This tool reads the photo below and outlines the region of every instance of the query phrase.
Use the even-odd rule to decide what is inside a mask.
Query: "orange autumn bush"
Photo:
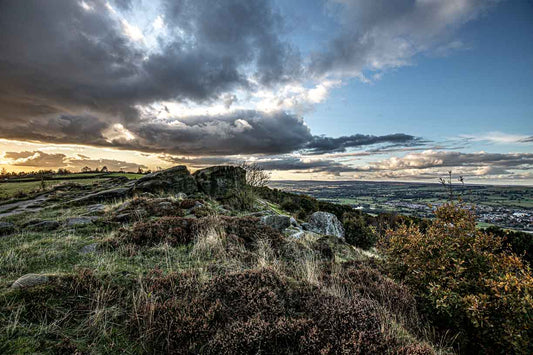
[[[475,216],[472,210],[461,204],[449,203],[436,209],[436,218],[423,234],[417,226],[401,226],[394,230],[388,230],[385,237],[380,241],[380,246],[385,253],[388,267],[392,275],[404,282],[412,289],[419,300],[420,307],[437,328],[447,329],[459,334],[458,350],[465,353],[532,353],[533,347],[529,344],[533,339],[533,278],[529,266],[520,258],[503,247],[502,238],[477,230]]]

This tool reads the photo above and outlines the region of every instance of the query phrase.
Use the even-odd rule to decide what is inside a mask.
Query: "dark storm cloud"
[[[520,140],[519,142],[524,143],[529,143],[533,142],[533,136],[530,136],[526,138]]]
[[[347,148],[355,148],[382,143],[388,143],[413,146],[414,145],[421,145],[426,142],[418,138],[410,135],[399,133],[382,136],[366,135],[358,134],[350,136],[344,136],[336,138],[321,136],[314,136],[311,141],[307,143],[305,147],[310,154],[319,154],[339,152],[345,152]]]
[[[313,136],[301,117],[287,112],[238,111],[218,116],[199,116],[162,120],[145,114],[140,106],[167,100],[207,104],[222,98],[228,107],[235,101],[234,89],[256,90],[302,78],[302,62],[298,50],[281,39],[284,29],[283,19],[268,0],[162,0],[162,10],[168,36],[158,39],[158,49],[150,51],[124,35],[124,23],[109,9],[105,0],[23,0],[2,0],[0,7],[0,138],[60,143],[71,143],[174,154],[212,155],[261,154],[280,154],[298,151],[314,154],[343,152],[349,149],[384,143],[403,146],[424,144],[419,138],[403,134],[376,136],[357,135],[335,138]],[[385,58],[385,64],[403,57],[391,50],[389,36],[399,29],[400,33],[439,32],[438,19],[447,19],[442,26],[455,22],[442,15],[449,8],[437,1],[429,7],[418,2],[402,0],[392,6],[393,12],[381,1],[371,2],[352,2],[340,0],[345,13],[342,17],[344,31],[328,51],[317,54],[312,61],[312,70],[321,75],[345,68],[357,68]],[[115,0],[109,4],[128,13],[137,9],[141,1]],[[482,7],[479,1],[456,0],[466,4],[465,12],[453,15],[462,18]],[[119,123],[135,137],[109,135]],[[350,25],[355,21],[360,24],[352,32]],[[384,30],[372,37],[378,27]]]
[[[460,41],[450,39],[450,35],[457,27],[474,18],[499,0],[462,0],[446,1],[384,0],[361,1],[351,0],[329,0],[330,8],[339,19],[342,29],[338,35],[330,41],[325,50],[314,53],[310,69],[311,73],[320,76],[335,74],[357,76],[362,74],[364,70],[381,70],[407,65],[413,56],[422,52],[442,52],[442,48],[457,48],[462,46]]]
[[[312,137],[309,130],[300,117],[283,112],[267,113],[255,111],[238,111],[224,115],[188,117],[179,121],[167,122],[153,122],[131,127],[131,131],[140,138],[130,143],[145,150],[163,151],[173,154],[202,155],[266,154],[273,154],[290,152],[302,148]]]
[[[79,170],[83,167],[87,166],[93,169],[105,166],[111,171],[117,171],[122,170],[131,171],[135,171],[139,168],[146,169],[146,166],[139,164],[133,163],[110,159],[91,159],[85,156],[79,155],[79,158],[70,157],[60,153],[55,153],[51,154],[40,151],[26,151],[22,152],[5,152],[4,157],[13,161],[9,165],[24,167],[47,168],[66,168],[75,170]]]
[[[261,0],[229,0],[216,2],[187,0],[166,2],[164,17],[173,35],[160,42],[161,49],[148,55],[125,35],[121,23],[107,7],[104,0],[85,0],[88,10],[81,6],[82,2],[67,0],[52,0],[44,2],[39,0],[5,0],[0,3],[0,123],[4,129],[0,134],[4,138],[23,137],[26,130],[30,139],[47,140],[49,135],[32,130],[32,126],[51,126],[55,120],[63,121],[66,116],[94,116],[104,123],[99,131],[92,125],[77,124],[77,135],[84,135],[83,143],[102,144],[101,132],[113,123],[134,124],[140,119],[136,106],[163,100],[191,100],[204,103],[218,98],[225,92],[250,86],[252,77],[266,85],[287,80],[298,74],[300,63],[297,51],[278,38],[282,19],[271,9],[269,2]],[[120,9],[130,9],[139,2],[123,1],[111,2]],[[250,68],[255,68],[255,73],[249,74]]]
[[[31,140],[55,143],[68,143],[83,144],[103,146],[109,146],[110,144],[103,135],[102,132],[109,128],[109,124],[92,115],[60,115],[51,117],[31,118],[24,120],[17,120],[8,122],[3,125],[1,134],[2,138],[24,140]]]
[[[383,143],[389,143],[405,145],[424,144],[419,138],[404,134],[397,134],[382,136],[357,135],[335,138],[313,136],[301,117],[281,111],[269,113],[250,110],[245,110],[222,115],[189,117],[171,123],[164,121],[147,123],[143,123],[138,126],[133,125],[129,127],[132,133],[138,138],[129,142],[112,142],[116,146],[121,145],[135,149],[150,151],[165,151],[171,154],[200,155],[273,154],[279,154],[300,151],[310,154],[318,154],[338,152],[343,152],[350,148],[358,148]]]

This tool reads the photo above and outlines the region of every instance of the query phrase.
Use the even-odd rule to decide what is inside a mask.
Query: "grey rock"
[[[25,225],[28,230],[37,231],[52,231],[57,229],[60,227],[60,223],[58,221],[50,220],[44,220],[40,221],[33,221]]]
[[[31,287],[47,283],[49,279],[46,275],[34,274],[26,274],[21,277],[14,282],[11,287],[16,289],[20,288],[24,288]]]
[[[246,183],[246,172],[243,168],[231,166],[214,166],[208,168],[196,171],[193,175],[196,180],[199,190],[208,195],[215,197],[224,197],[231,193],[232,190],[245,187]]]
[[[94,204],[96,205],[92,205],[87,208],[88,213],[93,214],[100,214],[104,212],[106,207],[102,204]]]
[[[298,227],[299,225],[295,218],[293,216],[292,218],[291,216],[290,221],[291,226]]]
[[[176,194],[176,198],[179,200],[183,200],[187,198],[187,194],[183,193],[184,192],[180,192]]]
[[[97,243],[94,243],[87,245],[81,248],[80,251],[81,254],[88,254],[95,253],[97,249],[98,244]]]
[[[14,224],[7,222],[0,222],[0,236],[6,236],[11,234],[15,232],[16,230],[16,228]]]
[[[301,224],[302,229],[308,231],[310,231],[312,227],[310,227],[312,226],[308,223],[305,222]]]
[[[93,223],[97,218],[93,217],[72,217],[74,218],[70,218],[65,221],[65,224],[70,227],[86,225]]]
[[[146,192],[155,193],[164,192],[177,193],[182,192],[188,194],[193,193],[197,191],[197,183],[188,170],[186,166],[177,166],[171,168],[146,175],[137,180],[133,188],[134,192]]]
[[[75,199],[71,201],[72,204],[77,205],[81,205],[99,202],[110,201],[122,199],[126,198],[131,196],[131,188],[116,188],[102,191]]]
[[[344,238],[344,229],[341,223],[335,215],[327,212],[315,212],[310,216],[309,221],[309,230],[319,234],[335,236],[342,239]]]
[[[281,231],[291,226],[291,218],[290,216],[282,215],[268,215],[260,218],[261,223],[262,223],[275,229]]]

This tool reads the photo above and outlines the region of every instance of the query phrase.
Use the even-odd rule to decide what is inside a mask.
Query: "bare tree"
[[[449,197],[449,201],[453,201],[454,197],[454,193],[452,179],[452,170],[448,171],[448,175],[447,179],[443,178],[439,178],[439,180],[442,186],[447,190],[448,190]],[[462,185],[462,190],[464,194],[464,190],[465,186],[464,183],[464,178],[462,175],[458,177],[457,181],[459,181]]]
[[[257,163],[249,163],[245,161],[238,165],[246,171],[246,181],[249,186],[256,187],[265,187],[270,180],[270,172],[267,171]]]

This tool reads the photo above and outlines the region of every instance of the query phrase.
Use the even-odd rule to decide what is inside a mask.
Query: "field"
[[[8,201],[12,199],[23,199],[45,191],[62,184],[67,183],[74,183],[82,185],[90,185],[110,178],[125,177],[131,180],[136,180],[143,176],[143,174],[131,173],[112,173],[108,174],[96,173],[75,173],[77,174],[58,175],[47,177],[44,181],[44,190],[42,187],[42,183],[40,179],[32,178],[20,178],[10,179],[9,182],[4,182],[0,183],[0,203]]]
[[[424,217],[432,216],[434,206],[442,204],[450,198],[449,191],[439,184],[379,182],[342,181],[338,182],[318,181],[274,181],[269,186],[287,191],[307,194],[326,201],[350,205],[369,213],[376,213],[385,212]],[[476,206],[480,223],[528,231],[533,230],[533,187],[475,185],[457,185],[452,190],[453,198]]]

